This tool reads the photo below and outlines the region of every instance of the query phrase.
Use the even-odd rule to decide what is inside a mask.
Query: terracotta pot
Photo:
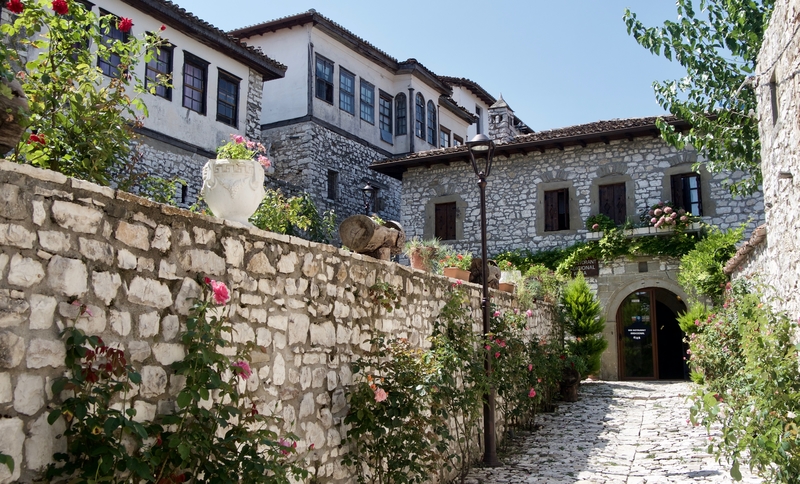
[[[411,267],[416,269],[425,270],[430,270],[428,266],[425,265],[426,258],[429,262],[436,248],[430,247],[418,247],[420,248],[413,249],[409,256]]]
[[[452,267],[448,267],[443,269],[443,274],[447,277],[462,280],[468,282],[470,277],[470,271],[464,270],[458,268]]]
[[[511,283],[504,282],[500,282],[499,285],[499,290],[505,292],[514,293],[515,289],[515,284]]]
[[[248,220],[257,209],[265,196],[264,181],[265,172],[262,166],[255,160],[210,159],[203,169],[203,184],[201,195],[215,216],[234,221],[250,226]]]

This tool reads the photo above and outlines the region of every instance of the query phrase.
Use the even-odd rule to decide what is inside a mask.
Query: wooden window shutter
[[[677,175],[671,175],[671,189],[672,201],[673,205],[677,208],[682,208],[686,209],[685,205],[684,190],[684,183],[682,173]]]
[[[544,194],[544,207],[545,231],[554,231],[558,230],[558,191],[546,191]]]
[[[450,203],[436,204],[435,207],[435,223],[434,236],[441,240],[456,240],[456,221],[457,209],[455,201]]]
[[[612,184],[599,186],[599,213],[607,216],[614,221],[615,224],[620,225],[625,223],[627,206],[626,199],[625,183]]]

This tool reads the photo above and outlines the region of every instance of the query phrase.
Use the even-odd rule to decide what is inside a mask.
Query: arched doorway
[[[686,379],[688,375],[684,358],[686,354],[683,331],[679,327],[676,316],[680,312],[685,311],[686,307],[679,297],[666,289],[651,287],[637,290],[627,296],[620,305],[617,314],[617,327],[619,338],[619,358],[620,378],[624,380],[669,379]]]

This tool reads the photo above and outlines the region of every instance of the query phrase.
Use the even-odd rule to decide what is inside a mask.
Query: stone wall
[[[542,153],[515,154],[508,158],[496,157],[487,186],[487,216],[490,254],[510,249],[527,248],[534,251],[567,246],[586,239],[585,220],[591,215],[597,214],[597,186],[601,183],[627,182],[628,217],[637,223],[643,209],[672,196],[665,187],[670,174],[691,172],[691,166],[697,159],[696,152],[675,150],[659,138],[641,137],[630,140],[620,140],[565,148],[561,150],[550,149]],[[403,175],[402,221],[409,236],[433,237],[432,205],[438,202],[457,201],[459,209],[458,218],[463,227],[463,236],[452,243],[456,248],[478,253],[480,245],[478,190],[474,173],[468,163],[447,165],[435,165],[429,168],[412,168]],[[763,205],[760,192],[745,198],[733,199],[725,186],[725,179],[738,179],[738,174],[710,174],[701,170],[704,221],[725,228],[748,222],[751,229],[763,221]],[[542,189],[568,188],[570,192],[570,230],[544,233]]]
[[[766,241],[750,255],[750,260],[740,266],[734,277],[752,277],[773,287],[772,294],[781,298],[780,309],[787,310],[793,320],[800,317],[800,243],[797,238],[800,227],[800,150],[800,78],[797,74],[800,57],[800,0],[781,0],[776,3],[758,60],[756,82],[764,193],[766,209]]]
[[[17,480],[30,483],[50,461],[53,452],[64,448],[63,427],[47,425],[53,379],[63,374],[64,346],[58,333],[77,318],[75,299],[91,310],[77,321],[80,328],[124,349],[144,377],[134,399],[139,415],[151,417],[170,407],[180,386],[168,366],[185,355],[178,336],[192,299],[199,294],[198,277],[206,276],[225,282],[231,289],[230,309],[234,343],[254,341],[268,350],[252,354],[253,373],[247,384],[261,408],[276,407],[284,428],[300,436],[299,449],[315,444],[308,463],[321,482],[348,483],[354,479],[340,463],[347,411],[346,392],[354,377],[350,366],[379,330],[424,347],[451,283],[448,279],[319,244],[250,228],[150,202],[132,195],[23,165],[0,162],[0,414],[0,452],[13,456],[17,465],[13,476],[0,465],[0,484]],[[370,286],[381,280],[398,287],[401,307],[390,313],[368,298]],[[537,307],[533,330],[539,335],[550,335],[552,315],[549,305]],[[466,283],[478,331],[480,324],[480,287]],[[509,295],[493,291],[494,303],[509,309],[514,302]]]
[[[302,186],[315,202],[319,210],[335,210],[339,222],[352,215],[364,213],[364,203],[361,189],[367,180],[378,189],[378,205],[372,209],[386,220],[400,220],[401,182],[374,171],[368,167],[375,160],[385,158],[383,154],[362,142],[335,132],[314,121],[308,121],[282,127],[267,129],[262,132],[264,144],[270,144],[276,170],[275,177],[295,185]],[[328,198],[328,170],[339,173],[335,198]]]

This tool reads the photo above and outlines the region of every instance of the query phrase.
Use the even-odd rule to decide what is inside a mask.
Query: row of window
[[[379,89],[378,100],[378,126],[382,140],[392,144],[394,135],[399,136],[407,134],[408,118],[407,113],[407,97],[403,92],[393,96]],[[417,93],[415,99],[415,135],[435,146],[447,147],[451,146],[450,130],[437,124],[437,107],[431,99],[426,102],[422,93]],[[334,63],[317,54],[315,70],[315,97],[334,105]],[[352,115],[356,114],[356,75],[340,66],[339,71],[339,109]],[[358,87],[359,113],[360,119],[370,124],[375,125],[375,86],[364,79],[359,79]],[[453,145],[463,144],[463,138],[453,134]]]
[[[696,216],[703,216],[700,175],[695,173],[671,175],[671,189],[672,201],[676,208],[681,208]],[[544,191],[544,232],[550,232],[574,229],[570,224],[569,198],[570,196],[568,187],[554,190]],[[599,213],[607,216],[618,225],[624,224],[627,218],[626,185],[624,182],[598,186]],[[435,215],[434,236],[442,240],[452,240],[456,238],[456,221],[457,211],[455,202],[435,204]]]
[[[203,115],[207,114],[208,76],[208,67],[210,63],[184,50],[182,106]],[[216,120],[227,125],[238,128],[240,78],[218,68]],[[158,84],[160,80],[172,78],[173,66],[174,46],[162,46],[145,66],[145,86],[149,89],[154,87],[156,96],[172,101],[172,88]],[[106,59],[98,57],[98,66],[106,76],[115,77],[120,76],[119,67],[121,59],[117,54],[112,54]],[[118,21],[110,22],[109,29],[103,33],[103,43],[110,44],[117,41],[127,42],[129,34],[118,29]],[[114,15],[101,9],[100,16]]]

